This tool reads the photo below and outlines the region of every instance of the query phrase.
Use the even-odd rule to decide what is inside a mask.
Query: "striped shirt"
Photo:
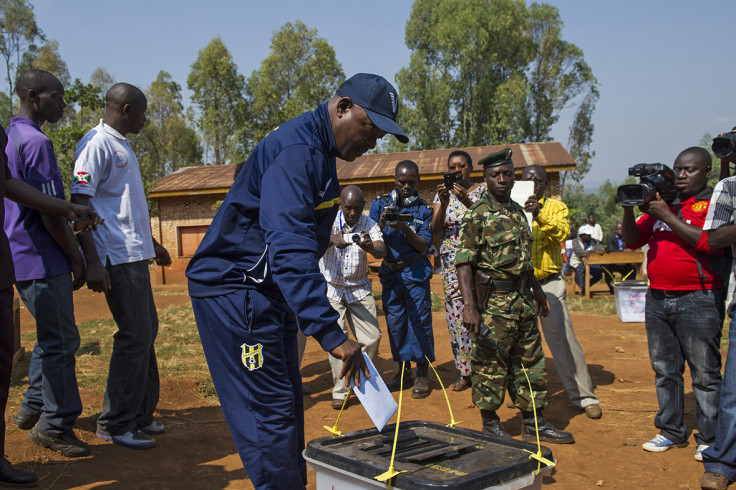
[[[325,253],[319,261],[319,267],[327,282],[327,297],[335,301],[340,301],[344,299],[349,304],[359,301],[371,293],[372,282],[367,276],[367,253],[356,244],[352,243],[346,247],[340,248],[330,245]],[[377,223],[362,213],[357,223],[351,230],[346,224],[341,210],[336,217],[331,230],[331,234],[369,232],[371,240],[375,242],[383,242],[383,236]]]
[[[718,182],[713,191],[710,202],[707,215],[702,227],[706,231],[717,229],[726,224],[733,223],[736,216],[736,177],[729,177]],[[736,292],[728,307],[729,313],[736,305]],[[733,273],[736,274],[736,249],[732,246],[735,259],[732,266]]]
[[[537,216],[533,219],[532,228],[533,237],[532,248],[532,259],[534,266],[535,277],[540,280],[557,273],[561,271],[563,267],[562,249],[561,244],[569,235],[570,227],[568,216],[569,212],[567,207],[563,202],[549,198],[544,198],[541,208]]]

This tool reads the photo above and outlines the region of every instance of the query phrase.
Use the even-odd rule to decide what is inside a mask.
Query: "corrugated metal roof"
[[[359,157],[353,162],[346,162],[337,158],[337,172],[341,184],[392,181],[396,164],[402,160],[409,159],[417,163],[423,179],[439,178],[446,169],[447,157],[455,148],[447,149],[412,151],[394,153],[370,154]],[[227,192],[233,181],[235,165],[205,165],[201,166],[183,168],[158,180],[149,197],[155,197],[222,192]],[[539,164],[553,171],[573,170],[577,163],[559,142],[546,142],[461,148],[476,162],[488,154],[508,146],[512,148],[514,164],[517,169],[533,164]],[[476,168],[474,173],[479,174],[480,169]]]

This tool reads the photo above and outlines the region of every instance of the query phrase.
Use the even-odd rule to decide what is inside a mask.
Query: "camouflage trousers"
[[[546,382],[544,376],[545,360],[541,343],[541,339],[532,308],[526,304],[518,316],[514,315],[517,319],[510,319],[508,315],[500,316],[486,313],[481,317],[490,330],[490,335],[486,337],[477,336],[473,344],[471,355],[472,374],[472,401],[479,409],[495,411],[501,406],[507,389],[516,407],[523,411],[532,411],[530,385],[533,392],[536,409],[542,408],[546,403]],[[528,381],[522,369],[522,364],[526,370]]]

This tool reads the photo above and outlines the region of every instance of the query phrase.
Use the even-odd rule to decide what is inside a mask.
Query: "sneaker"
[[[52,436],[47,434],[35,427],[29,431],[29,437],[34,443],[58,452],[64,456],[69,457],[81,457],[90,454],[90,446],[77,438],[73,431],[57,436]]]
[[[99,426],[97,426],[96,433],[97,437],[107,441],[112,441],[112,438],[109,432],[105,429]]]
[[[702,456],[703,451],[707,449],[710,445],[703,444],[699,444],[697,447],[694,457],[695,460],[701,462],[703,461],[703,454]]]
[[[20,410],[13,420],[13,421],[20,429],[25,430],[29,430],[34,427],[40,418],[41,414],[41,411],[38,411],[30,413],[26,413]]]
[[[111,436],[111,440],[116,444],[132,449],[136,449],[140,450],[149,449],[155,447],[156,443],[154,438],[139,430],[135,432],[128,431],[124,434]]]
[[[38,478],[36,474],[22,470],[19,468],[13,466],[5,457],[0,457],[0,487],[19,488],[35,487],[38,486]]]
[[[141,428],[141,431],[149,435],[159,435],[165,433],[165,428],[164,424],[159,422],[154,419],[151,423],[146,426]]]
[[[645,451],[652,452],[663,452],[668,450],[673,447],[684,447],[688,445],[687,441],[680,443],[675,443],[670,440],[666,437],[658,433],[653,439],[641,445]]]

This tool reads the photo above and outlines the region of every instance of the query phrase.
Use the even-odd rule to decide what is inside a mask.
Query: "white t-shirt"
[[[127,263],[155,258],[150,228],[149,213],[138,162],[125,137],[102,121],[85,135],[76,147],[73,182],[71,188],[71,193],[91,196],[90,204],[105,222],[92,232],[100,259],[104,265],[106,256],[112,265]]]

